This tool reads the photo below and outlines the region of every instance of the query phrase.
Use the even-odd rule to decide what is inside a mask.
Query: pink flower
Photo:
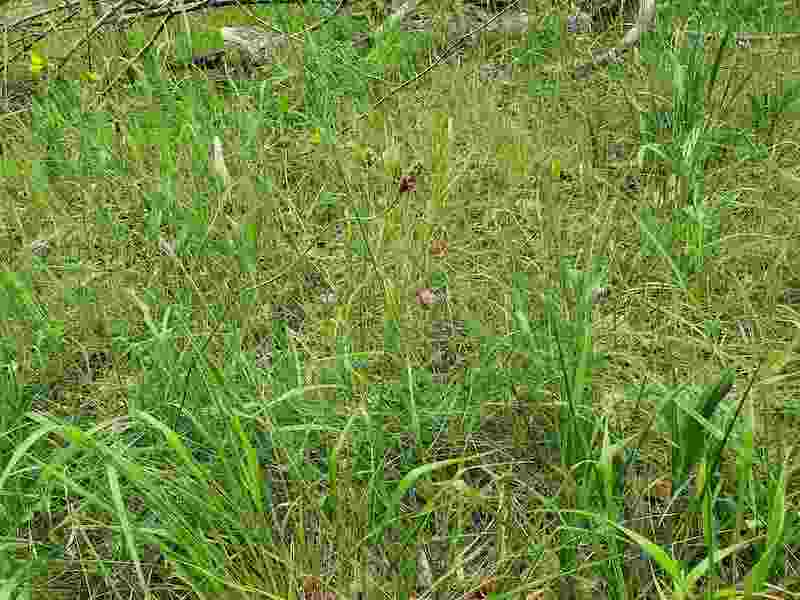
[[[434,292],[429,288],[424,288],[417,291],[416,296],[419,303],[424,306],[430,306],[436,302],[436,296]]]

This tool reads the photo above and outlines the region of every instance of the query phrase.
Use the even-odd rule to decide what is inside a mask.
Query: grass
[[[570,72],[595,43],[612,42],[620,33],[573,37],[564,32],[565,5],[547,2],[528,6],[536,30],[511,38],[487,34],[459,66],[440,64],[412,86],[391,92],[429,65],[432,37],[389,30],[361,52],[348,42],[366,17],[338,17],[283,49],[253,77],[216,81],[173,65],[220,45],[216,27],[253,19],[237,8],[177,17],[129,69],[121,59],[147,47],[161,21],[136,23],[128,33],[101,32],[77,52],[64,77],[38,80],[32,110],[0,116],[0,249],[0,598],[364,598],[791,598],[800,596],[798,451],[799,254],[796,42],[789,38],[737,51],[733,31],[794,32],[798,21],[790,3],[660,6],[658,27],[627,60],[576,82]],[[5,82],[45,72],[82,34],[65,30],[18,56],[5,43]],[[319,21],[316,7],[279,6],[255,8],[256,15],[295,33]],[[491,62],[515,64],[507,83],[479,80],[479,66]],[[680,43],[666,25],[722,34]],[[427,15],[455,8],[430,5]]]

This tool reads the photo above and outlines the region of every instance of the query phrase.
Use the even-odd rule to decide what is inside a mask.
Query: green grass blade
[[[791,471],[784,462],[776,487],[770,510],[770,516],[767,534],[767,548],[745,579],[745,598],[750,598],[752,594],[760,592],[763,587],[776,556],[778,547],[782,544],[786,515],[786,494],[787,470]],[[786,455],[791,457],[791,449]]]
[[[372,530],[362,542],[366,542],[369,539],[377,535],[387,527],[402,499],[411,487],[415,485],[416,481],[421,477],[434,471],[452,465],[456,465],[494,453],[492,451],[469,457],[464,457],[439,461],[425,465],[422,465],[413,469],[401,479],[390,502],[390,506],[383,523]]]
[[[190,452],[182,442],[179,435],[173,430],[150,414],[143,411],[135,411],[135,415],[161,432],[164,436],[167,442],[181,460],[189,469],[198,481],[208,481],[208,474],[193,459]]]
[[[113,465],[106,465],[106,472],[113,501],[125,541],[126,546],[130,556],[132,558],[141,590],[149,594],[149,587],[144,575],[136,546],[136,542],[134,533],[127,515],[127,508],[123,499],[119,483],[119,479],[117,471]]]
[[[701,577],[705,576],[710,569],[711,565],[711,559],[707,556],[695,566],[686,577],[688,589],[692,590],[695,584]],[[764,536],[759,536],[752,539],[728,547],[723,550],[717,550],[714,562],[718,563],[732,554],[750,546],[753,543],[760,540]]]
[[[703,455],[707,448],[708,434],[706,426],[695,418],[688,418],[680,441],[683,457],[680,474],[682,478],[688,477],[690,471]],[[716,385],[707,389],[698,403],[698,412],[706,421],[710,420],[722,401],[732,388],[736,372],[728,368],[722,375]],[[722,448],[718,448],[717,453],[721,452]]]
[[[620,531],[641,547],[645,552],[655,560],[657,564],[667,572],[677,589],[685,589],[686,583],[686,579],[680,563],[672,558],[657,544],[638,533],[595,513],[579,510],[560,512],[572,512],[586,516],[593,519],[602,521]]]
[[[35,431],[28,436],[26,440],[17,446],[5,468],[0,476],[0,491],[2,491],[6,482],[11,475],[15,467],[28,452],[28,451],[36,442],[45,437],[51,432],[62,427],[56,423],[48,423]]]

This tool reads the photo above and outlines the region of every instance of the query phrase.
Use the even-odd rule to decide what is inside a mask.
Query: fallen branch
[[[655,17],[656,7],[655,0],[641,0],[638,15],[633,27],[626,33],[618,47],[609,49],[594,56],[591,62],[585,63],[576,68],[575,74],[576,78],[581,79],[587,78],[595,67],[621,61],[624,54],[640,40],[642,33],[652,25]],[[579,19],[582,15],[578,15],[574,18]]]
[[[165,16],[172,13],[187,13],[214,8],[223,8],[241,5],[259,5],[291,2],[300,4],[303,0],[199,0],[195,2],[178,3],[171,0],[166,0],[159,3],[150,3],[143,0],[121,0],[113,8],[103,15],[104,22],[111,21],[125,24],[138,18],[153,18]],[[67,0],[55,7],[43,9],[21,17],[14,21],[5,24],[4,28],[10,33],[29,28],[42,26],[45,17],[62,10],[71,11],[70,17],[77,15],[81,7],[81,0]],[[0,1],[0,8],[11,0]],[[136,8],[131,7],[136,4]]]

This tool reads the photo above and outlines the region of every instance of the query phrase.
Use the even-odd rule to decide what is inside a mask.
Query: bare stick
[[[626,33],[621,42],[620,46],[608,50],[594,57],[592,61],[579,66],[576,70],[576,78],[587,78],[595,66],[602,66],[614,62],[618,62],[623,54],[638,42],[645,29],[649,28],[653,21],[655,16],[656,7],[655,0],[641,0],[638,15],[634,26]]]

